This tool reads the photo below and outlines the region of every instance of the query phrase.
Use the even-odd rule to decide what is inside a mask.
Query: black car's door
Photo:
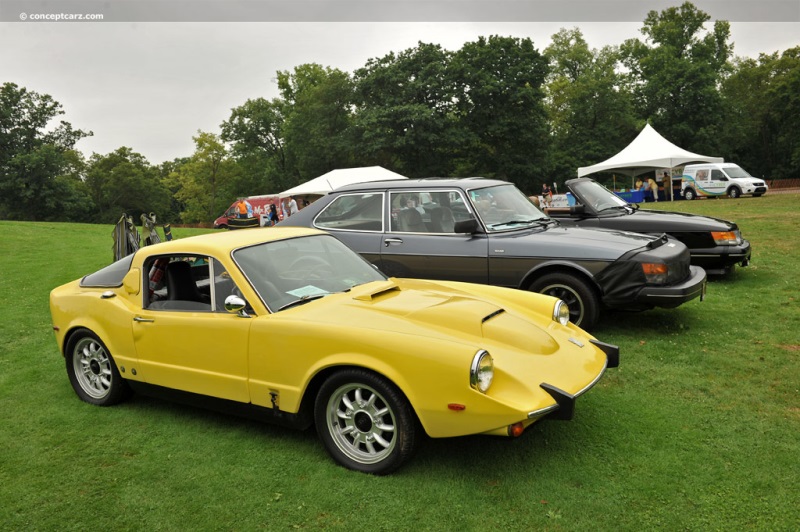
[[[387,209],[387,221],[384,225],[386,229],[382,235],[380,269],[391,276],[461,281],[488,284],[488,239],[486,234],[458,234],[453,231],[453,222],[458,217],[457,206],[465,204],[461,192],[457,190],[426,190],[417,191],[409,190],[390,191]]]

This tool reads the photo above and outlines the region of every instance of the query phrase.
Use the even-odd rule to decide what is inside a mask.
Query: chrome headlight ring
[[[558,322],[562,325],[566,326],[569,321],[569,308],[567,304],[562,300],[558,300],[555,304],[553,311],[553,320]]]
[[[473,358],[470,370],[470,386],[474,389],[482,393],[486,393],[491,385],[494,375],[494,364],[491,355],[485,350],[482,349],[477,351]]]

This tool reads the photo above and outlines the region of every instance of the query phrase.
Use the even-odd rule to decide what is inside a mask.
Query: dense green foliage
[[[602,161],[629,144],[647,121],[672,142],[692,152],[723,157],[766,179],[800,178],[800,47],[756,58],[734,58],[728,22],[710,22],[709,15],[689,3],[648,13],[641,28],[642,38],[599,49],[591,49],[578,28],[560,30],[542,53],[530,39],[498,36],[481,37],[452,52],[430,42],[372,59],[351,73],[312,63],[277,72],[278,98],[253,97],[234,109],[217,132],[198,132],[192,157],[154,165],[128,147],[84,159],[74,148],[75,142],[87,134],[65,122],[51,123],[64,110],[52,98],[6,82],[0,91],[0,219],[114,222],[124,210],[138,219],[140,212],[156,212],[162,221],[209,224],[237,196],[276,193],[337,168],[380,165],[409,177],[482,176],[510,180],[530,195],[540,189],[542,182],[560,182],[574,176],[577,168]]]
[[[313,430],[304,432],[257,423],[138,396],[118,406],[103,409],[80,402],[71,388],[52,333],[47,298],[50,289],[111,263],[111,226],[0,221],[0,410],[4,413],[0,443],[0,530],[289,530],[293,529],[382,530],[748,530],[795,531],[800,521],[798,459],[800,455],[800,409],[797,401],[800,378],[800,290],[799,194],[769,194],[763,197],[647,204],[656,209],[679,209],[736,221],[753,246],[753,264],[709,283],[706,301],[638,313],[604,313],[596,334],[600,340],[621,345],[621,364],[578,400],[573,422],[544,421],[533,426],[518,440],[484,437],[426,440],[406,466],[390,477],[373,477],[339,468],[327,456]],[[179,240],[201,230],[178,228],[172,231]],[[291,363],[292,352],[280,353]]]

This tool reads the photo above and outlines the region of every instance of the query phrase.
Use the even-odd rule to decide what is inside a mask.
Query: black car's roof
[[[512,183],[500,180],[483,178],[426,178],[424,179],[405,179],[367,182],[354,184],[341,187],[336,189],[335,193],[355,191],[395,189],[411,189],[458,188],[464,190],[496,185],[511,185]]]

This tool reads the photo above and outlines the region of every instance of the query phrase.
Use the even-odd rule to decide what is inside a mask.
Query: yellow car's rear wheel
[[[115,404],[125,399],[129,392],[128,387],[122,378],[110,353],[101,340],[89,330],[81,329],[72,334],[68,343],[66,351],[66,367],[69,378],[75,392],[83,401],[100,406],[107,406]]]
[[[315,421],[317,430],[326,448],[337,463],[350,469],[380,475],[389,473],[401,466],[414,450],[418,437],[418,429],[415,416],[407,400],[399,389],[386,379],[368,371],[357,369],[342,370],[328,378],[319,391],[315,406]]]

